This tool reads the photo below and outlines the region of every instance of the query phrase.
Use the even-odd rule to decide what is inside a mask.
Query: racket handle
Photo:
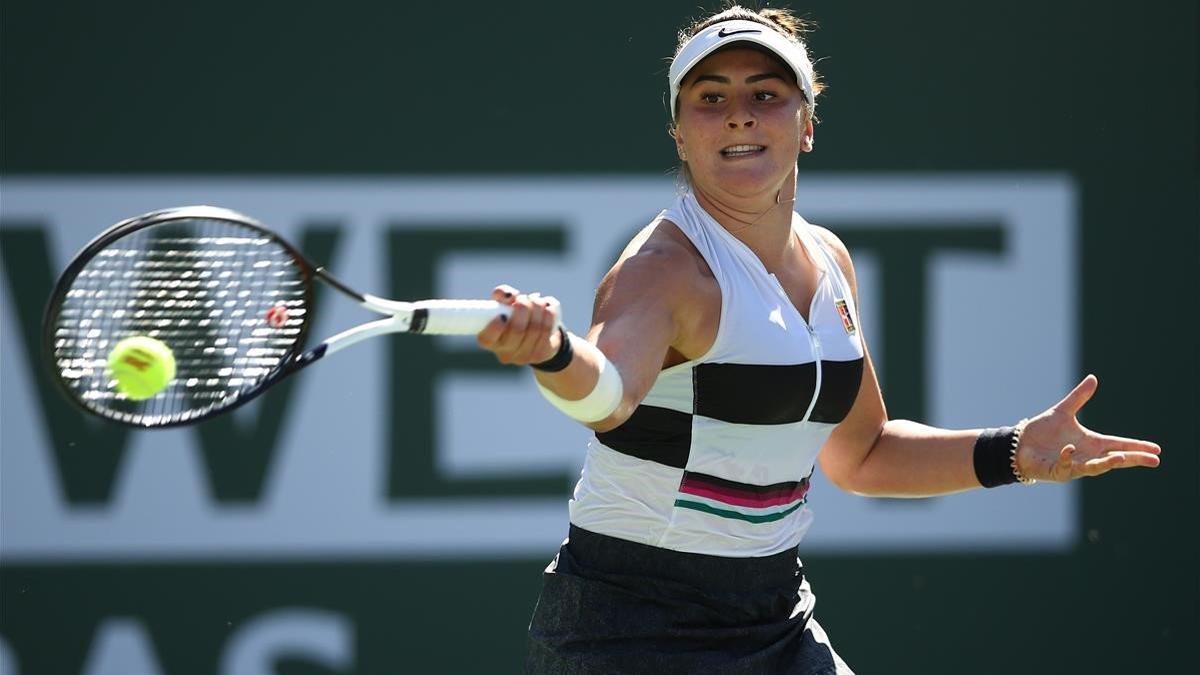
[[[419,301],[411,304],[419,312],[423,310],[426,314],[423,327],[417,328],[419,321],[414,315],[413,328],[414,332],[435,335],[476,335],[492,320],[499,315],[509,316],[511,311],[508,306],[489,300],[449,300],[440,299]]]

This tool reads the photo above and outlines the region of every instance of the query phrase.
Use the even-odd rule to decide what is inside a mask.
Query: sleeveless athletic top
[[[705,356],[662,370],[645,398],[624,425],[593,437],[570,506],[570,523],[590,531],[676,551],[735,557],[766,556],[796,547],[813,520],[806,499],[817,454],[835,426],[845,418],[855,401],[862,375],[863,351],[851,289],[833,255],[799,215],[793,214],[793,230],[821,271],[807,323],[755,254],[704,211],[689,192],[655,218],[675,223],[706,260],[721,290],[721,313],[715,341]]]

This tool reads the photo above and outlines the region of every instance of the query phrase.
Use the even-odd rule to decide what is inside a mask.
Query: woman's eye
[[[723,98],[721,95],[713,93],[702,94],[701,99],[703,102],[713,104],[721,102]]]
[[[766,101],[771,100],[777,97],[776,93],[770,92],[765,91],[755,92],[754,98],[758,101]]]

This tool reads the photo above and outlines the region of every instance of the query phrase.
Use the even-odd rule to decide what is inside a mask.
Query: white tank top
[[[675,223],[704,257],[721,290],[721,314],[715,341],[705,356],[662,370],[645,398],[624,425],[593,437],[570,507],[570,520],[575,525],[594,532],[677,551],[739,557],[771,555],[797,546],[812,521],[807,492],[819,449],[854,404],[861,379],[864,358],[850,285],[830,252],[799,215],[793,214],[793,229],[821,271],[807,323],[754,253],[705,212],[688,192],[655,218]]]

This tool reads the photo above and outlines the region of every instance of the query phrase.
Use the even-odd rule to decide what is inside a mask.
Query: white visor
[[[790,66],[796,75],[796,80],[808,103],[813,103],[812,76],[812,66],[808,59],[805,47],[791,40],[778,31],[761,23],[745,20],[732,20],[715,24],[703,30],[688,40],[672,62],[669,72],[671,116],[675,118],[676,102],[682,81],[692,68],[708,55],[720,48],[736,42],[749,42],[766,48]]]

